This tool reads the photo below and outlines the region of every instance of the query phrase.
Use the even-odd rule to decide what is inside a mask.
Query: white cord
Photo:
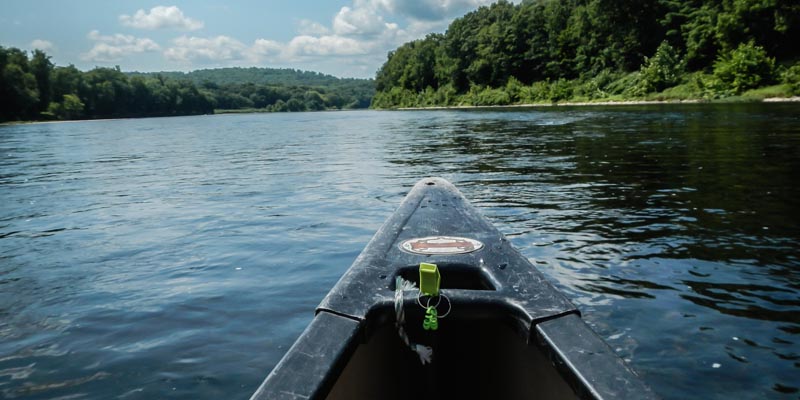
[[[404,328],[405,316],[403,306],[403,294],[404,290],[411,290],[416,289],[416,285],[412,282],[407,281],[399,276],[396,279],[396,285],[394,303],[396,316],[396,320],[395,324],[401,339],[409,348],[417,353],[423,365],[431,363],[433,351],[431,347],[411,342]]]

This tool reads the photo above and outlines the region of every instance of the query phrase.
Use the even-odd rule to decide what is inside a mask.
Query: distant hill
[[[208,97],[215,109],[222,111],[240,110],[293,111],[368,108],[375,93],[375,83],[373,79],[340,78],[322,73],[289,69],[229,67],[231,68],[204,69],[188,72],[178,72],[172,71],[147,73],[129,72],[128,76],[149,79],[167,79],[194,84]]]
[[[60,120],[145,117],[208,114],[216,112],[291,112],[368,108],[375,93],[374,79],[343,79],[319,73],[287,69],[247,68],[226,68],[201,70],[192,72],[124,73],[118,68],[97,68],[84,72],[71,65],[64,67],[54,65],[47,54],[39,49],[29,53],[20,49],[0,47],[0,121]]]
[[[133,72],[129,75],[152,76],[159,75],[170,78],[190,80],[196,84],[201,84],[207,82],[212,82],[218,85],[253,83],[259,85],[304,86],[336,86],[344,84],[361,84],[372,85],[373,79],[340,78],[333,76],[316,72],[291,69],[283,69],[251,67],[245,68],[235,67],[227,68],[205,69],[188,72],[175,72],[177,71],[147,73]]]

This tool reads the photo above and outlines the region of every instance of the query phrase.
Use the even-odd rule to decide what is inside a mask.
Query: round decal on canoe
[[[431,237],[415,238],[404,241],[400,244],[400,248],[405,251],[416,254],[431,255],[446,255],[470,253],[479,250],[484,246],[482,242],[472,239],[460,237],[440,236],[429,236]]]

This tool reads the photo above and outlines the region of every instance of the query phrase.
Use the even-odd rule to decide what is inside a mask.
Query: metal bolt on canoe
[[[657,399],[655,393],[581,320],[579,311],[471,205],[453,185],[441,178],[427,178],[417,183],[391,217],[382,226],[356,260],[318,306],[313,320],[252,396],[250,400],[285,399],[409,399],[434,398],[483,399]],[[436,264],[441,275],[441,293],[449,302],[448,317],[438,320],[438,330],[422,329],[427,313],[430,320],[430,297],[423,306],[417,289],[395,288],[398,278],[419,285],[419,263]],[[432,350],[432,362],[424,364],[399,334],[395,307],[396,289],[405,323],[403,327],[408,339]]]

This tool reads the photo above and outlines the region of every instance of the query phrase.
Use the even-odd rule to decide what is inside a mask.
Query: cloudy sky
[[[93,0],[0,0],[0,46],[30,50],[36,48],[47,51],[56,65],[72,64],[84,70],[99,66],[119,66],[125,71],[142,71],[189,70],[229,66],[255,66],[312,70],[343,77],[372,77],[385,60],[387,52],[407,41],[420,38],[431,32],[443,32],[453,19],[492,0],[204,0],[156,2]]]

